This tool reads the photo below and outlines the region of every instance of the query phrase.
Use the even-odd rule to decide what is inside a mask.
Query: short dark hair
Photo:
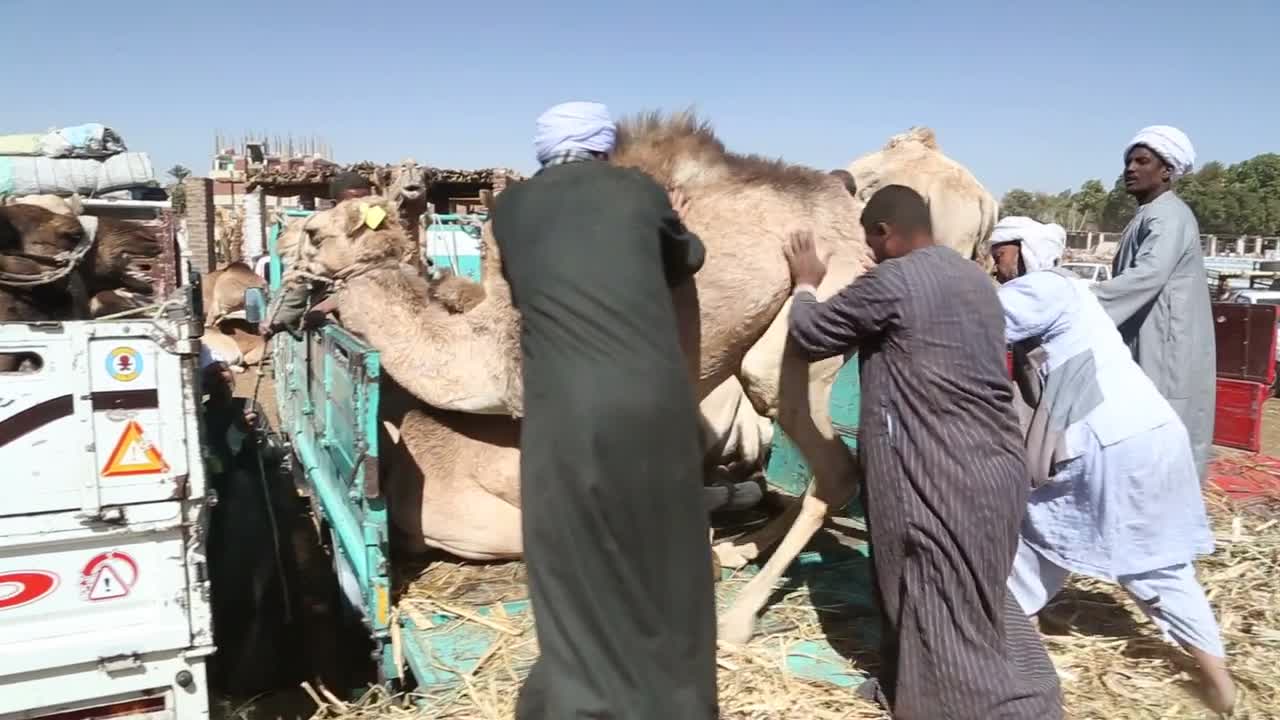
[[[330,197],[336,200],[342,192],[350,190],[367,190],[371,189],[371,184],[368,179],[359,173],[354,171],[345,171],[334,176],[331,180],[329,186]]]
[[[861,216],[861,224],[868,229],[882,223],[904,230],[921,230],[932,233],[931,219],[928,205],[922,196],[909,187],[894,184],[885,186],[874,193],[867,203]]]
[[[856,195],[857,188],[855,179],[851,173],[846,170],[840,169],[831,170],[828,174],[841,180],[848,192],[852,195]]]

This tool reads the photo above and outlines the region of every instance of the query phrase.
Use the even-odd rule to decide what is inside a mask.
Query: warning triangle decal
[[[169,467],[157,449],[144,439],[142,427],[135,421],[130,420],[101,472],[104,477],[108,477],[153,474],[167,472]]]
[[[122,597],[128,595],[129,589],[121,580],[119,576],[111,566],[103,564],[97,573],[88,595],[88,600],[102,600]]]

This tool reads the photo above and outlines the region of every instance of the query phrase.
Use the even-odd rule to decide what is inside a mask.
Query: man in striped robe
[[[992,282],[975,263],[933,242],[929,209],[921,196],[905,186],[888,185],[871,197],[860,220],[879,264],[826,301],[818,303],[814,291],[826,273],[810,235],[797,234],[786,249],[795,283],[790,338],[812,361],[859,350],[862,392],[859,443],[877,594],[884,621],[880,676],[863,687],[901,720],[1055,719],[1063,717],[1058,679],[1039,637],[1006,588],[1030,485],[1005,362],[1004,319]]]

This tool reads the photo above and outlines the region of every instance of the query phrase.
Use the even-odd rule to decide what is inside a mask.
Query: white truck
[[[206,660],[214,651],[204,545],[209,501],[201,452],[197,355],[199,350],[198,291],[176,285],[185,263],[176,259],[167,266],[169,281],[158,310],[132,319],[0,324],[0,354],[15,353],[28,360],[18,372],[0,373],[0,614],[0,720],[144,717],[149,719],[200,720],[209,716]]]
[[[1060,266],[1073,272],[1081,278],[1086,280],[1093,284],[1109,280],[1111,270],[1110,265],[1105,263],[1085,262],[1067,262]]]

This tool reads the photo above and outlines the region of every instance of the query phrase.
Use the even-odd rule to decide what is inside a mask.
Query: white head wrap
[[[1027,273],[1053,268],[1060,259],[1065,248],[1066,233],[1064,228],[1055,223],[1043,224],[1027,217],[1012,216],[1000,219],[993,230],[990,242],[991,247],[1014,242],[1020,243],[1021,258]]]
[[[1195,151],[1189,138],[1181,131],[1173,127],[1164,125],[1148,126],[1140,130],[1125,148],[1124,157],[1127,163],[1129,153],[1135,146],[1142,145],[1147,147],[1162,158],[1172,170],[1171,175],[1174,180],[1192,170],[1195,162]]]
[[[561,153],[572,150],[605,153],[612,153],[616,140],[616,127],[606,106],[600,103],[588,102],[568,102],[554,106],[542,114],[536,121],[535,150],[538,161],[543,163]]]

